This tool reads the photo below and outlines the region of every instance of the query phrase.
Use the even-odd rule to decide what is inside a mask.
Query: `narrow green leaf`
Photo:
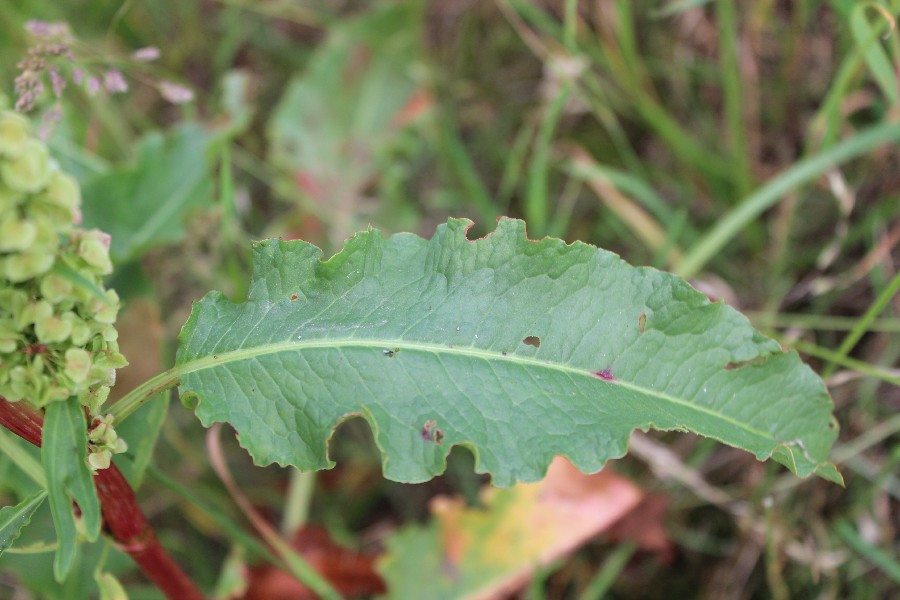
[[[176,369],[183,401],[193,407],[203,424],[230,422],[257,463],[291,464],[303,470],[328,468],[327,441],[336,425],[349,417],[362,416],[371,426],[389,478],[410,482],[427,480],[442,471],[451,446],[464,445],[474,452],[477,472],[491,473],[497,485],[541,479],[553,455],[565,455],[584,472],[598,471],[608,459],[625,455],[630,432],[649,428],[692,431],[751,452],[760,460],[774,458],[802,477],[814,473],[838,482],[841,477],[826,458],[837,433],[825,385],[793,352],[783,354],[778,343],[757,333],[743,316],[722,303],[714,303],[675,276],[652,269],[631,267],[616,255],[582,243],[567,245],[558,239],[527,240],[524,222],[502,218],[493,234],[471,242],[466,237],[469,220],[449,220],[429,241],[408,233],[385,238],[375,229],[352,237],[342,252],[323,262],[321,251],[306,242],[269,240],[256,244],[249,300],[235,305],[215,291],[196,304],[181,334]]]
[[[850,15],[850,23],[853,36],[857,45],[862,52],[869,70],[889,103],[893,105],[900,103],[900,88],[894,66],[891,61],[881,43],[881,36],[884,31],[893,27],[892,16],[888,8],[877,2],[859,2],[854,5]],[[876,21],[877,25],[873,26],[870,22],[870,14]]]
[[[46,490],[42,490],[23,500],[15,506],[6,506],[0,510],[0,556],[7,549],[11,547],[22,531],[30,522],[32,516],[43,502],[47,495]]]
[[[51,513],[59,543],[54,562],[54,578],[60,582],[65,580],[73,565],[76,551],[78,533],[72,506],[73,501],[77,503],[81,513],[86,538],[92,542],[99,534],[101,522],[100,508],[90,469],[86,461],[87,447],[86,422],[82,408],[76,397],[64,401],[54,402],[47,406],[44,421],[41,452],[43,465],[47,476]]]

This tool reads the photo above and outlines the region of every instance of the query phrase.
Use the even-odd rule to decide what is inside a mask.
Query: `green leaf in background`
[[[0,554],[11,547],[22,531],[29,523],[34,512],[40,507],[47,495],[46,490],[42,490],[23,500],[15,506],[6,506],[0,510]]]
[[[541,479],[553,455],[566,455],[583,472],[598,471],[607,460],[624,455],[633,429],[688,430],[752,452],[760,461],[772,457],[801,477],[814,473],[836,482],[841,477],[826,458],[837,433],[825,384],[793,352],[783,353],[778,344],[755,331],[744,317],[723,303],[713,303],[681,279],[653,269],[631,267],[616,255],[582,243],[567,245],[559,239],[527,240],[523,221],[501,219],[494,233],[472,242],[465,237],[471,221],[450,219],[429,241],[408,233],[385,238],[375,229],[355,235],[341,252],[323,263],[321,250],[305,242],[268,240],[257,244],[248,302],[235,305],[215,291],[196,304],[181,334],[176,371],[181,377],[181,394],[206,427],[219,421],[231,423],[257,464],[292,464],[303,470],[328,468],[327,441],[338,422],[359,415],[371,425],[389,479],[422,482],[443,471],[450,448],[461,444],[474,452],[477,472],[491,473],[497,486]]]
[[[271,144],[270,163],[291,173],[290,187],[298,187],[316,201],[330,203],[328,210],[348,218],[357,212],[355,202],[362,189],[377,173],[379,163],[376,159],[399,130],[399,114],[418,88],[414,75],[413,59],[420,29],[421,9],[414,3],[388,5],[369,12],[361,17],[331,28],[328,42],[313,57],[307,70],[292,79],[270,120],[267,128]]]
[[[188,123],[179,126],[166,136],[158,132],[150,133],[139,142],[136,165],[111,170],[86,181],[82,186],[84,227],[100,229],[112,235],[110,250],[113,260],[119,263],[125,262],[151,247],[177,242],[184,233],[183,221],[188,211],[211,202],[212,182],[208,163],[197,157],[203,157],[212,139],[211,134],[199,125]]]
[[[84,412],[76,397],[67,400],[50,403],[46,408],[42,436],[42,462],[47,478],[51,512],[58,539],[58,546],[54,562],[54,578],[60,582],[66,578],[72,567],[76,552],[78,532],[71,502],[76,502],[80,510],[86,538],[90,541],[96,540],[99,534],[101,523],[100,507],[93,481],[93,474],[87,463],[87,433]]]

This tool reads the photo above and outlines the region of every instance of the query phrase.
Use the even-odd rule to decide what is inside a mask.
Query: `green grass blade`
[[[529,175],[525,207],[525,213],[532,233],[536,236],[546,235],[550,214],[550,191],[548,183],[550,149],[555,129],[571,92],[571,86],[564,84],[560,89],[558,94],[547,108],[537,133]]]
[[[878,296],[863,316],[859,318],[855,326],[844,339],[836,352],[837,359],[844,359],[866,332],[870,330],[872,324],[878,316],[889,304],[900,291],[900,273],[898,273],[884,290]],[[836,368],[836,363],[832,360],[823,371],[823,377],[827,377],[833,373]]]
[[[847,545],[890,578],[900,585],[900,563],[893,557],[883,550],[873,545],[864,539],[848,521],[842,520],[835,523],[835,530],[838,535]]]
[[[738,58],[739,41],[737,31],[735,0],[716,0],[716,12],[719,37],[721,75],[724,100],[725,120],[731,157],[734,164],[732,172],[736,190],[741,197],[749,194],[753,185],[749,159],[747,137],[745,131],[743,108],[743,88],[741,80],[741,67]]]
[[[866,153],[881,145],[900,140],[900,122],[888,125],[880,124],[874,125],[822,152],[798,162],[760,187],[730,212],[689,250],[675,268],[675,272],[684,277],[693,277],[715,256],[757,217],[780,200],[784,195],[821,175],[829,169]]]

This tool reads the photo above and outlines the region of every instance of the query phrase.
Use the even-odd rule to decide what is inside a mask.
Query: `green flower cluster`
[[[96,418],[115,378],[115,370],[127,364],[119,352],[114,324],[119,307],[119,299],[114,290],[104,290],[101,278],[111,272],[108,235],[97,230],[80,230],[80,192],[77,182],[54,163],[45,144],[31,134],[29,122],[17,113],[0,109],[0,395],[10,402],[25,400],[38,407],[76,395]],[[107,451],[121,450],[123,445],[112,438]]]

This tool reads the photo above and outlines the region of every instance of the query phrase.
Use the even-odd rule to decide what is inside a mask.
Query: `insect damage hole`
[[[525,337],[522,341],[523,344],[537,348],[540,348],[541,344],[541,337],[530,335]]]
[[[434,443],[436,445],[440,445],[443,443],[444,435],[443,431],[437,427],[437,422],[434,420],[427,420],[424,424],[420,432],[422,440]]]

